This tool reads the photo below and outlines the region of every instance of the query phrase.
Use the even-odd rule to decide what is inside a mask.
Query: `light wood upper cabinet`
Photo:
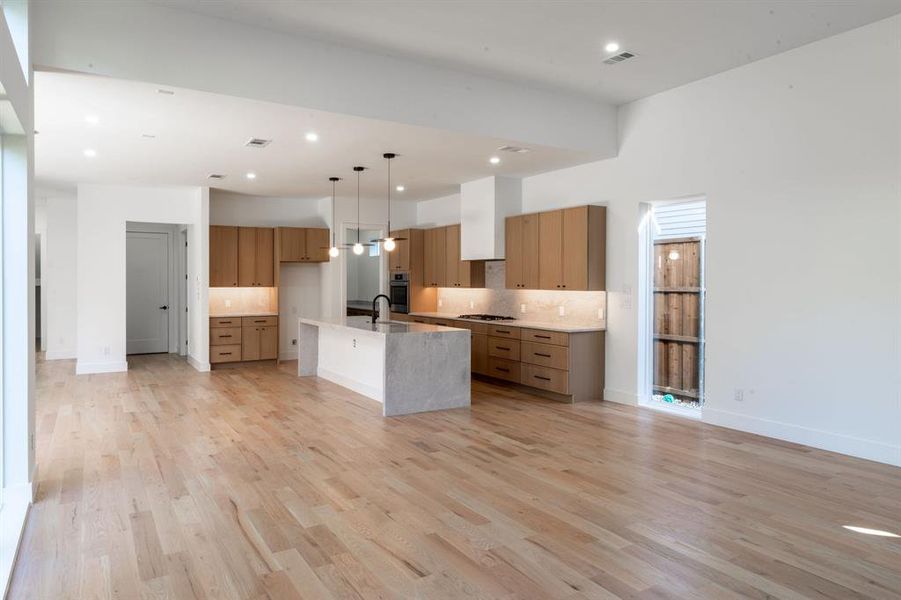
[[[328,229],[322,228],[279,227],[279,262],[327,262],[331,259],[328,254],[328,250],[330,243],[330,233]]]
[[[582,206],[506,218],[506,287],[512,289],[540,289],[581,291],[605,289],[606,234],[606,208],[598,206]]]
[[[446,227],[432,228],[424,231],[424,287],[446,287]]]
[[[539,276],[539,215],[529,214],[506,218],[505,251],[506,273],[506,288],[511,289],[536,289],[540,287]]]
[[[209,265],[210,287],[238,287],[238,228],[233,226],[210,226],[209,245],[210,250]]]
[[[444,256],[445,268],[445,282],[447,287],[461,287],[460,262],[460,225],[450,225],[445,228],[445,252]]]
[[[392,252],[388,253],[389,261],[389,269],[392,271],[403,271],[407,272],[411,271],[411,244],[412,240],[411,229],[395,231],[390,232],[391,237],[396,238],[406,238],[396,242],[396,247]]]
[[[270,287],[274,285],[274,230],[270,228],[238,227],[238,286],[243,287]]]

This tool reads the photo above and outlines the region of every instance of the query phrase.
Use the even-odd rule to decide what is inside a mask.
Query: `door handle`
[[[164,310],[168,310],[168,306],[166,305],[162,305],[164,306],[160,306],[159,309]]]

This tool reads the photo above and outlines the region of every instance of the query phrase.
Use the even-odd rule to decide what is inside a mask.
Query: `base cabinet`
[[[210,319],[210,363],[214,364],[278,359],[278,316],[240,316],[238,317],[215,317]]]

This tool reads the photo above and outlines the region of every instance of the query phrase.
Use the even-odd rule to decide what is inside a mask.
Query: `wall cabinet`
[[[274,228],[238,227],[238,286],[243,287],[272,287],[274,283]]]
[[[539,213],[539,283],[541,289],[581,291],[605,289],[606,235],[606,208],[597,206],[583,206]]]
[[[505,265],[506,289],[536,289],[540,288],[539,275],[539,216],[534,214],[510,217],[506,219],[505,250]]]
[[[238,287],[238,228],[233,226],[211,226],[209,237],[209,274],[211,287]]]
[[[389,270],[395,272],[409,272],[412,270],[411,255],[411,248],[413,244],[411,229],[390,232],[391,238],[405,238],[396,242],[396,246],[394,250],[388,254]],[[420,253],[422,249],[419,245]]]
[[[279,262],[327,262],[331,259],[328,254],[328,249],[330,245],[329,230],[322,228],[279,227],[278,231],[279,235]]]
[[[460,225],[451,225],[445,227],[441,227],[425,230],[424,235],[424,286],[429,287],[453,287],[464,288],[485,286],[485,261],[467,261],[461,260]]]

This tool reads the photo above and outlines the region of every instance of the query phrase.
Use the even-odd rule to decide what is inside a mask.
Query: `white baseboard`
[[[632,406],[638,406],[638,396],[636,393],[613,389],[609,388],[605,388],[604,393],[604,400]]]
[[[73,359],[77,358],[75,351],[63,350],[49,350],[45,352],[45,360],[62,360]]]
[[[200,372],[208,372],[211,370],[211,366],[209,362],[197,360],[195,357],[189,354],[187,358],[188,363],[196,370]]]
[[[294,351],[280,352],[279,359],[284,361],[291,360],[298,360],[298,350],[292,350]]]
[[[5,488],[2,493],[4,503],[0,507],[0,521],[4,525],[0,530],[0,597],[6,597],[12,573],[21,541],[28,512],[33,499],[34,481]]]
[[[127,361],[103,362],[97,362],[89,363],[79,360],[76,364],[76,375],[93,374],[103,373],[124,372],[128,370],[128,366]]]
[[[796,443],[834,452],[896,466],[901,466],[901,445],[893,445],[835,433],[720,410],[706,408],[702,408],[702,420],[707,423]]]
[[[383,392],[377,388],[346,377],[328,370],[320,369],[317,370],[317,376],[352,390],[353,391],[383,403]]]

